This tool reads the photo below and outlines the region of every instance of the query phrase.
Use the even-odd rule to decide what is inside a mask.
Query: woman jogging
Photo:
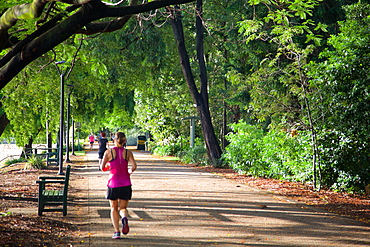
[[[111,218],[115,232],[112,238],[119,239],[120,237],[119,221],[121,215],[122,228],[122,232],[125,236],[129,231],[128,218],[128,213],[127,209],[128,203],[131,198],[132,194],[131,182],[130,177],[131,173],[135,171],[137,167],[137,165],[132,152],[125,148],[126,140],[124,133],[118,131],[115,136],[115,148],[105,151],[102,164],[101,165],[101,170],[106,171],[110,169],[109,179],[107,185],[107,194],[106,198],[109,200],[111,208]],[[129,162],[132,165],[130,170],[128,166]]]
[[[95,141],[95,137],[93,133],[91,133],[88,138],[89,138],[90,146],[90,150],[94,149],[93,148],[93,145]]]

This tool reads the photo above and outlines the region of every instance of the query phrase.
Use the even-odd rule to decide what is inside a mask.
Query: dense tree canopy
[[[15,45],[0,61],[0,90],[10,81],[26,66],[33,61],[46,53],[76,33],[90,33],[114,31],[120,28],[125,24],[127,20],[126,16],[152,10],[170,5],[190,2],[193,0],[171,0],[155,1],[135,6],[115,7],[111,7],[103,3],[99,0],[91,0],[86,3],[75,7],[66,8],[66,12],[60,11],[41,27]],[[2,35],[1,43],[3,44],[3,49],[8,47],[15,42],[10,42],[8,35]],[[109,21],[102,23],[92,23],[95,21],[107,17],[117,17],[113,21]],[[2,21],[7,22],[15,23],[15,21],[6,21],[10,18]],[[34,0],[35,3],[44,2],[45,1]],[[70,13],[68,17],[63,17],[67,14]],[[27,6],[23,6],[28,9]]]
[[[75,91],[74,95],[78,95],[75,102],[84,104],[78,104],[79,112],[91,115],[85,118],[94,118],[99,115],[87,110],[98,102],[105,106],[104,102],[115,102],[106,97],[106,101],[94,100],[100,92],[105,92],[101,96],[111,89],[113,93],[108,97],[114,97],[114,92],[121,95],[117,87],[103,89],[98,82],[104,83],[104,79],[108,79],[106,66],[103,62],[90,57],[85,49],[85,55],[79,54],[79,65],[77,66],[72,60],[75,56],[76,49],[68,48],[67,43],[63,43],[68,38],[79,33],[87,35],[102,32],[111,32],[122,28],[132,14],[149,11],[172,4],[186,3],[191,1],[158,1],[140,5],[144,8],[139,11],[138,6],[111,6],[97,0],[78,2],[80,1],[59,1],[67,4],[55,4],[51,1],[41,1],[37,0],[17,6],[18,1],[11,1],[1,6],[5,12],[0,20],[1,33],[0,40],[3,56],[0,60],[0,88],[4,88],[12,79],[15,87],[24,90],[24,85],[30,86],[34,83],[27,83],[30,81],[40,83],[28,70],[35,71],[35,67],[24,68],[37,58],[38,60],[33,65],[44,71],[39,75],[45,83],[54,90],[46,90],[45,94],[49,101],[56,103],[57,94],[51,95],[47,92],[54,92],[58,85],[53,83],[50,76],[55,68],[51,68],[49,72],[44,68],[57,59],[69,61],[70,66],[77,68],[76,74],[71,77],[75,76],[75,81],[88,79],[95,80],[95,84],[86,83],[82,84],[85,88],[78,91],[88,93],[84,96]],[[15,118],[16,114],[13,107],[19,103],[7,100],[8,108],[6,112],[10,113],[10,118]],[[38,109],[37,105],[31,104],[23,97],[25,104],[30,106],[26,113],[30,114]],[[30,133],[35,128],[40,128],[35,126],[22,135],[30,137],[38,132]],[[53,112],[49,112],[49,116],[55,116],[58,108],[53,108]],[[34,18],[41,16],[37,23],[37,27],[31,23],[35,22]],[[76,45],[80,42],[76,39],[83,39],[83,36],[75,36]],[[23,69],[27,76],[23,77],[19,74]],[[122,95],[133,95],[131,91],[127,89],[127,94]],[[12,123],[15,124],[20,123],[21,119]],[[5,96],[8,99],[12,98],[10,94]],[[137,1],[133,1],[130,5],[135,5]],[[73,47],[73,38],[69,44]],[[2,114],[3,119],[7,119],[6,115]],[[40,98],[39,103],[46,102]],[[69,4],[76,4],[69,8]],[[29,88],[24,91],[33,91]],[[99,107],[94,107],[96,112]],[[107,17],[115,17],[109,20]],[[90,93],[84,89],[90,89]],[[18,143],[28,142],[24,140]],[[93,22],[100,19],[100,22]],[[127,110],[132,111],[133,107]],[[56,47],[62,43],[61,47]]]
[[[66,83],[75,85],[71,97],[75,120],[87,123],[84,131],[94,131],[98,129],[127,127],[136,125],[151,133],[155,140],[163,144],[183,145],[183,137],[188,137],[189,125],[183,118],[202,114],[199,110],[201,103],[194,96],[202,95],[209,112],[215,135],[224,148],[231,142],[224,157],[238,167],[264,172],[269,176],[321,183],[326,187],[358,189],[369,183],[369,167],[366,163],[370,156],[367,126],[368,104],[367,52],[368,36],[368,4],[352,1],[318,0],[278,1],[260,0],[205,1],[201,12],[194,11],[194,5],[181,4],[191,0],[174,0],[156,1],[142,4],[114,1],[110,4],[97,0],[88,1],[82,4],[71,5],[72,1],[23,1],[26,5],[14,0],[2,4],[3,15],[0,42],[3,56],[0,60],[1,116],[2,124],[9,120],[12,132],[23,144],[44,130],[46,121],[54,132],[58,126],[58,75],[53,61],[68,60],[68,65],[60,68],[73,67]],[[239,147],[245,155],[238,156],[235,147],[241,143],[247,143],[248,150]],[[32,9],[34,14],[25,16],[21,10],[9,18],[16,9]],[[204,130],[197,124],[196,135],[204,138]],[[37,17],[37,29],[27,17]],[[180,61],[177,49],[187,53]],[[192,84],[193,94],[189,95],[189,78]],[[182,29],[183,34],[175,33],[173,27]],[[26,124],[20,124],[25,117],[29,120]],[[188,71],[183,74],[185,61]],[[226,138],[227,132],[234,132]],[[232,124],[241,121],[240,125]]]
[[[310,64],[312,81],[311,88],[315,93],[311,95],[311,99],[315,104],[315,114],[321,133],[322,157],[327,171],[325,179],[328,183],[340,188],[346,182],[351,189],[361,188],[370,182],[369,178],[370,168],[368,161],[370,156],[369,131],[369,109],[370,103],[369,92],[370,88],[368,71],[370,65],[368,61],[369,53],[368,45],[370,40],[368,29],[370,22],[369,16],[370,12],[370,5],[358,3],[347,7],[347,20],[340,22],[340,33],[331,37],[327,42],[332,46],[321,54],[324,61]]]

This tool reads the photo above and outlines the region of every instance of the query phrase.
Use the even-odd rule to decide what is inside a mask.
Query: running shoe
[[[125,217],[123,217],[122,220],[122,232],[124,235],[128,234],[129,230],[128,219]]]
[[[114,239],[120,239],[120,232],[115,232],[112,237]]]

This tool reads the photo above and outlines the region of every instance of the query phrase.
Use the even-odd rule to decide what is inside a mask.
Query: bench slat
[[[63,195],[63,190],[44,190],[43,192],[43,196],[48,197],[62,197]]]

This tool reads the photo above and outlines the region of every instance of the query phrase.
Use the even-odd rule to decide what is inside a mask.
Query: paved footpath
[[[108,201],[105,199],[107,172],[98,171],[97,152],[92,151],[87,153],[85,162],[72,165],[72,185],[78,181],[82,185],[74,195],[70,204],[68,216],[71,220],[80,222],[79,240],[72,246],[227,246],[346,246],[370,246],[370,226],[344,217],[339,216],[291,201],[283,197],[261,191],[225,178],[177,163],[164,160],[144,152],[133,152],[138,164],[138,170],[132,175],[133,189],[133,197],[129,205],[129,215],[130,233],[121,239],[112,239],[113,229],[109,216],[110,212]]]

